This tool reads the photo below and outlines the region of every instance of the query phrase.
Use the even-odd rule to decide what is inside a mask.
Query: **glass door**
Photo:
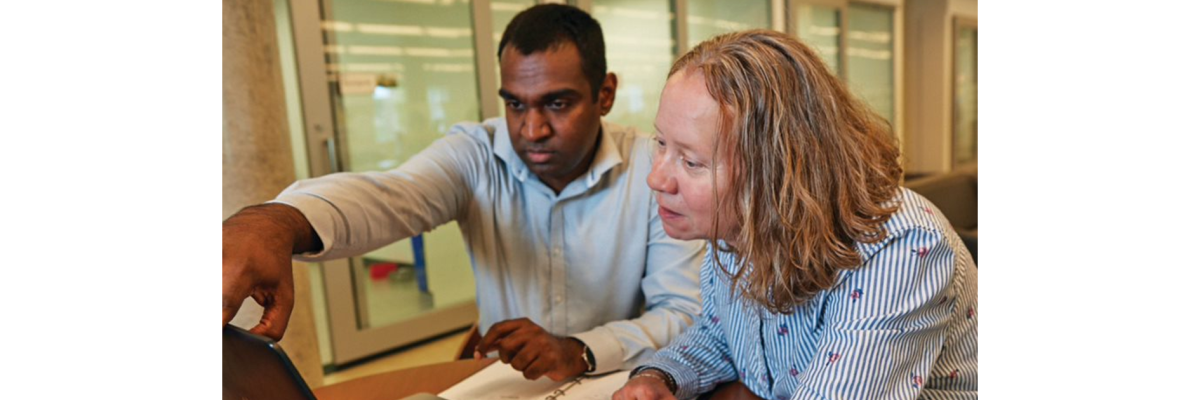
[[[534,3],[510,0],[502,2],[454,0],[422,1],[331,0],[292,0],[292,14],[308,149],[312,177],[335,172],[383,171],[395,168],[442,136],[455,123],[497,116],[494,37],[516,12]],[[465,327],[477,321],[473,273],[458,227],[453,222],[408,240],[403,240],[358,257],[322,263],[333,365],[339,365]],[[494,21],[493,14],[507,19]]]

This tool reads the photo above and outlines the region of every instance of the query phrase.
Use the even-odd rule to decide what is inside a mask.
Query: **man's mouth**
[[[550,151],[540,150],[527,150],[526,153],[527,156],[532,163],[544,163],[549,162],[555,152]]]

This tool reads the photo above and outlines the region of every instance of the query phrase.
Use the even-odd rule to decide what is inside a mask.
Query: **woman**
[[[677,239],[708,239],[709,251],[701,272],[703,310],[699,321],[635,372],[613,399],[692,398],[725,382],[739,381],[757,396],[768,399],[901,398],[976,398],[976,266],[940,211],[925,199],[900,186],[899,152],[886,122],[854,98],[811,49],[780,32],[757,30],[724,35],[705,41],[674,63],[656,117],[657,145],[649,186],[655,190],[665,231]]]

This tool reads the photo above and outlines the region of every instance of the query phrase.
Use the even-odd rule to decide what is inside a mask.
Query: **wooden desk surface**
[[[314,393],[319,400],[396,400],[421,392],[436,394],[445,390],[498,360],[494,359],[462,360],[405,369],[369,376],[316,389]],[[739,382],[730,382],[720,386],[713,392],[702,395],[700,399],[726,400],[760,399]]]
[[[405,369],[373,375],[316,389],[313,394],[320,400],[397,400],[410,395],[423,392],[435,394],[445,390],[494,362],[496,359],[478,360],[462,360]]]

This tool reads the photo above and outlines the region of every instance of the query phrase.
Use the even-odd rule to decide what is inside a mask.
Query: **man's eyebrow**
[[[560,98],[569,97],[577,97],[581,95],[577,90],[571,89],[561,89],[544,94],[541,98],[542,101],[549,101]]]
[[[505,99],[509,99],[514,100],[516,99],[516,96],[509,92],[504,89],[499,89],[499,96]]]

